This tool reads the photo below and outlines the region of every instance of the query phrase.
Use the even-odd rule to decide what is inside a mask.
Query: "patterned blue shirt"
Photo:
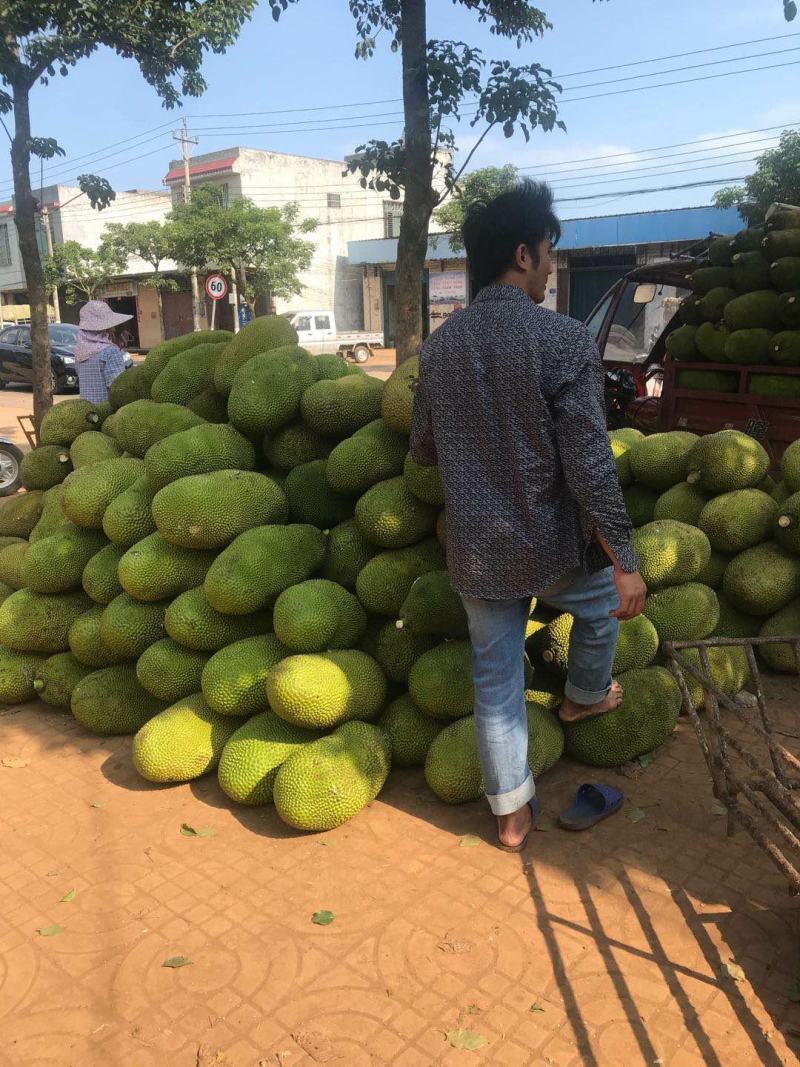
[[[536,305],[519,287],[496,284],[484,288],[469,306],[452,314],[423,344],[414,401],[411,453],[420,464],[438,464],[445,491],[447,511],[447,564],[454,589],[469,596],[495,601],[538,595],[578,566],[593,572],[610,564],[594,535],[600,532],[627,572],[638,570],[628,518],[607,436],[601,361],[593,338],[581,323]]]
[[[76,365],[79,381],[80,398],[93,403],[101,403],[108,400],[108,389],[111,384],[126,368],[122,351],[115,345],[109,344],[86,360],[77,362]]]

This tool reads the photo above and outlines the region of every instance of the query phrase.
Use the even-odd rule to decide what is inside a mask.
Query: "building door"
[[[600,267],[570,268],[569,275],[569,315],[582,322],[587,319],[592,310],[611,286],[632,269],[635,263],[625,263],[620,265]]]
[[[130,320],[117,328],[117,339],[128,339],[126,348],[136,350],[139,346],[139,335],[136,298],[132,296],[123,297],[109,297],[105,300],[115,312],[132,316]]]
[[[164,292],[163,297],[164,338],[168,339],[192,332],[193,328],[192,303],[191,292]]]

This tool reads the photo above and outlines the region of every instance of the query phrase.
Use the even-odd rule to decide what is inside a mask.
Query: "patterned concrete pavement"
[[[570,836],[547,825],[520,857],[491,848],[492,822],[482,803],[446,809],[427,790],[420,772],[395,773],[382,797],[348,825],[332,833],[310,836],[290,834],[273,812],[229,806],[212,776],[186,787],[158,788],[138,780],[129,763],[129,740],[89,737],[67,715],[32,706],[0,712],[0,1066],[5,1067],[287,1067],[413,1067],[478,1065],[580,1067],[731,1067],[776,1067],[796,1062],[800,1043],[800,1006],[787,996],[798,969],[798,913],[779,876],[743,834],[727,839],[724,819],[712,814],[713,799],[696,743],[685,724],[637,779],[605,775],[627,791],[630,807],[589,834]],[[565,763],[540,783],[545,817],[558,811],[587,771]],[[459,1030],[486,1041],[476,1052],[454,1048]],[[795,721],[796,692],[782,683],[784,718]],[[310,921],[320,908],[335,913],[327,927]],[[214,835],[189,837],[180,833],[183,823]],[[179,969],[162,966],[175,955],[192,961]],[[64,927],[49,937],[36,931]]]

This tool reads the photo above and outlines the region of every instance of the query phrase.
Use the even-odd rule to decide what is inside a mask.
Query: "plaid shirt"
[[[126,369],[122,351],[115,345],[109,344],[94,355],[85,360],[76,363],[79,382],[80,398],[93,403],[101,403],[108,400],[108,389],[113,380]]]
[[[452,314],[423,344],[414,402],[411,452],[418,463],[439,465],[447,504],[447,564],[454,589],[475,598],[505,600],[537,595],[578,566],[594,572],[610,562],[593,535],[598,530],[627,572],[637,571],[638,561],[631,542],[631,523],[627,515],[607,437],[601,363],[595,342],[583,324],[536,305],[520,288],[497,284],[483,288],[471,305]]]

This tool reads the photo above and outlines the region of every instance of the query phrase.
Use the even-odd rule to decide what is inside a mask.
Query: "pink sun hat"
[[[112,310],[106,302],[99,300],[93,300],[86,303],[81,309],[79,319],[79,326],[81,330],[91,332],[101,332],[109,330],[132,319],[133,315],[117,313]]]

